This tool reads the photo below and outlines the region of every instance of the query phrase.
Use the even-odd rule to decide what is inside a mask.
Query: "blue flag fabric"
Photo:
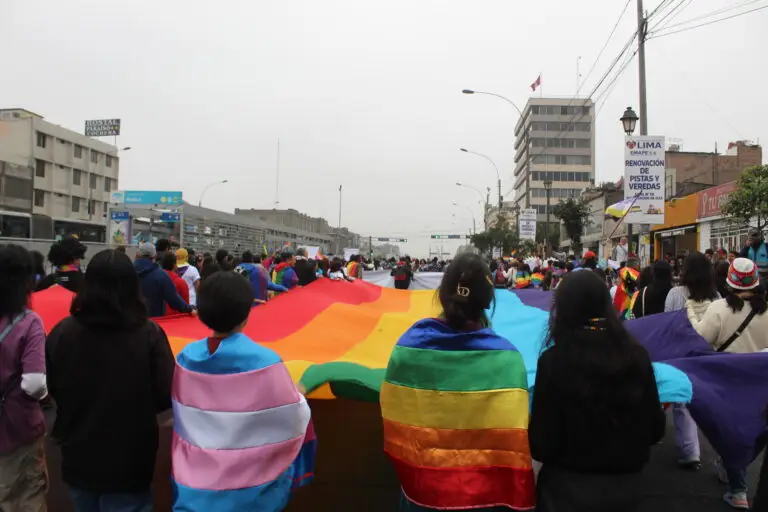
[[[700,429],[718,453],[733,467],[746,467],[760,452],[768,439],[766,412],[768,405],[768,386],[765,381],[768,374],[768,353],[744,354],[716,353],[706,341],[693,329],[684,311],[652,315],[626,322],[627,329],[646,347],[654,364],[662,402],[689,402],[689,409]],[[522,307],[527,307],[529,311],[524,315],[537,316],[537,309],[547,316],[552,303],[552,293],[539,290],[519,290],[512,292]],[[663,389],[664,382],[659,368],[672,368],[686,377],[692,387],[691,400],[675,400],[670,398],[679,390]],[[535,339],[535,331],[530,329],[531,345],[539,347],[545,335],[546,326],[540,325],[539,341]],[[508,335],[494,323],[495,330],[521,347],[520,341]],[[526,359],[526,365],[535,365],[537,354],[531,353]],[[523,316],[522,324],[531,320]],[[676,379],[672,373],[667,378]]]

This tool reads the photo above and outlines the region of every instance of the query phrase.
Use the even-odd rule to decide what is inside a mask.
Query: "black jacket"
[[[193,308],[182,299],[178,293],[171,279],[166,272],[159,267],[151,260],[144,258],[138,258],[134,264],[135,268],[139,276],[142,293],[147,304],[149,315],[151,317],[157,317],[165,315],[165,303],[175,310],[181,312],[190,312]]]
[[[44,290],[52,286],[57,284],[75,293],[78,293],[84,281],[84,274],[79,270],[73,271],[61,272],[57,271],[42,278],[35,287],[35,291],[39,291]]]
[[[59,323],[48,336],[46,344],[47,380],[49,391],[58,409],[52,436],[62,447],[62,477],[67,484],[83,490],[98,493],[129,493],[149,490],[152,481],[158,441],[157,413],[171,408],[171,387],[174,369],[174,358],[164,331],[152,321],[147,321],[140,327],[132,330],[120,329],[94,329],[85,326],[72,316]]]

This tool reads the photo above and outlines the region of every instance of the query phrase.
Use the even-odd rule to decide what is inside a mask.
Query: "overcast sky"
[[[224,210],[274,207],[277,139],[281,143],[280,205],[338,222],[338,184],[344,184],[342,224],[363,235],[409,237],[405,249],[414,254],[427,253],[430,232],[466,232],[472,223],[468,207],[482,223],[478,194],[454,185],[459,180],[483,189],[496,183],[492,165],[478,157],[459,152],[460,146],[489,155],[501,168],[505,191],[512,186],[514,108],[494,97],[461,95],[461,89],[472,88],[503,94],[522,107],[531,95],[530,85],[542,71],[543,94],[570,97],[576,93],[576,61],[581,55],[582,94],[589,94],[636,28],[635,0],[631,4],[590,77],[586,76],[624,7],[624,0],[457,1],[433,0],[374,2],[355,0],[324,0],[195,2],[176,0],[0,0],[0,107],[26,107],[52,122],[80,131],[85,119],[121,117],[123,132],[118,144],[134,148],[121,156],[121,189],[182,190],[186,200],[196,203],[205,184],[227,178],[230,183],[209,190],[204,205]],[[765,91],[768,75],[763,56],[768,44],[768,9],[647,42],[649,133],[681,139],[685,151],[711,151],[736,139],[768,140],[768,102]],[[598,181],[617,180],[623,172],[623,135],[618,119],[627,105],[638,106],[637,65],[634,59],[612,89],[599,88],[596,156]],[[766,5],[765,0],[666,0],[678,10],[665,20],[655,17],[671,31]],[[742,4],[746,7],[696,21],[702,15]],[[653,11],[663,0],[646,0],[646,10]]]

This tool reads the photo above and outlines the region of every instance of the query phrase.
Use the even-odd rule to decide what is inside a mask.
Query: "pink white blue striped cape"
[[[174,429],[171,448],[173,468],[172,473],[175,494],[174,511],[245,511],[278,512],[286,507],[292,490],[312,479],[316,443],[308,406],[304,398],[297,390],[284,364],[275,352],[256,343],[243,334],[237,334],[224,339],[214,353],[210,355],[206,339],[191,343],[178,355],[173,384]]]

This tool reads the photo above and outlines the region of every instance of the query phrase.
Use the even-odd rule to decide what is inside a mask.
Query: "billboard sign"
[[[633,206],[624,219],[625,223],[654,224],[664,224],[665,194],[665,138],[658,136],[625,136],[625,158],[624,191],[625,199],[637,197]]]
[[[430,238],[433,239],[450,239],[454,240],[459,239],[470,239],[471,237],[470,235],[448,234],[438,234],[436,235],[431,235]]]
[[[120,135],[121,119],[103,119],[101,120],[85,120],[85,136],[93,137],[114,136]]]
[[[161,217],[161,221],[164,222],[170,222],[168,223],[179,222],[181,219],[181,214],[176,212],[162,212]]]
[[[131,228],[131,223],[130,212],[126,211],[111,211],[110,214],[109,239],[111,244],[118,245],[127,245],[131,239],[132,241]]]
[[[536,228],[537,210],[530,208],[528,209],[521,209],[518,217],[519,235],[520,240],[526,240],[535,241],[536,237]]]
[[[182,205],[182,191],[116,191],[111,194],[110,202],[118,204],[135,205],[163,205],[178,206]]]
[[[703,190],[697,193],[697,217],[700,219],[710,217],[718,216],[722,215],[721,207],[727,202],[729,197],[737,188],[737,183],[734,181],[721,185]]]

